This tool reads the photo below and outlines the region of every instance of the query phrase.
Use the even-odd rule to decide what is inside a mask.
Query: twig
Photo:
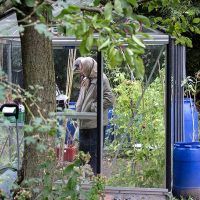
[[[89,7],[80,7],[80,10],[83,11],[96,12],[102,14],[103,13],[103,9],[99,8]]]

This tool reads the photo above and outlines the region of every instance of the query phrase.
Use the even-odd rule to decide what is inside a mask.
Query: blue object
[[[193,199],[199,199],[200,197],[200,142],[191,142],[189,143],[177,143],[174,145],[173,164],[173,194],[177,197],[181,196],[185,197],[189,197],[190,196],[195,198]]]
[[[198,113],[195,105],[193,101],[193,99],[187,98],[185,98],[184,101],[184,126],[183,141],[186,142],[193,142],[198,141]]]
[[[68,104],[68,108],[72,110],[76,110],[76,102],[69,102]]]
[[[108,109],[108,125],[107,125],[105,130],[104,133],[104,141],[105,143],[105,138],[108,138],[108,141],[111,142],[114,140],[114,135],[112,134],[114,130],[114,126],[111,121],[113,117],[113,108],[111,107],[109,108]]]
[[[113,115],[113,110],[114,109],[110,108],[108,110],[108,122],[107,129],[110,129],[113,125],[112,126],[111,122]]]
[[[76,129],[75,124],[74,126],[74,121],[72,119],[68,119],[67,121],[67,125],[66,129],[67,129],[66,131],[65,144],[72,144],[73,139]],[[76,102],[69,102],[68,104],[68,108],[72,110],[76,110]]]
[[[67,124],[66,136],[65,140],[65,144],[72,144],[73,139],[76,129],[74,125],[74,123],[72,119],[68,119]]]

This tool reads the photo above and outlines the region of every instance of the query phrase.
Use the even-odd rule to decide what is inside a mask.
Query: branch
[[[103,10],[101,8],[87,7],[80,7],[81,11],[83,11],[96,12],[102,14]]]
[[[13,4],[11,0],[5,0],[2,4],[1,2],[0,9],[0,18],[2,18],[5,14],[6,16],[7,11],[11,9],[13,6]]]

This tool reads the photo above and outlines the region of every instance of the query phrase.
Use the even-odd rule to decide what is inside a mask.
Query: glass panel
[[[6,43],[6,42],[2,40],[0,44],[1,50],[0,58],[1,60],[1,68],[7,75],[7,79],[10,80],[11,80],[11,75],[12,77],[11,70],[11,45]]]
[[[19,34],[17,20],[15,12],[14,14],[9,15],[1,20],[0,21],[0,36],[19,36]]]
[[[0,156],[0,167],[5,166],[12,166],[16,168],[17,168],[17,144],[16,137],[17,133],[16,124],[14,119],[10,117],[8,117],[8,121],[11,122],[10,125],[5,125],[3,126],[1,121],[0,130],[1,131],[0,138],[0,151],[1,149]],[[20,165],[22,164],[22,160],[24,147],[23,144],[23,133],[22,124],[18,124],[19,143],[20,157]]]
[[[90,163],[95,174],[96,173],[97,167],[97,139],[97,122],[96,118],[97,94],[97,53],[95,50],[90,52],[90,57],[78,60],[76,59],[80,58],[80,54],[79,49],[66,47],[57,47],[54,51],[54,56],[56,75],[56,80],[58,88],[61,93],[57,98],[58,106],[60,102],[60,96],[65,96],[66,100],[65,104],[68,110],[67,113],[73,113],[77,116],[74,118],[66,117],[66,132],[64,144],[66,149],[71,148],[75,145],[79,150],[88,153],[89,151],[91,158]],[[70,161],[70,158],[66,158],[67,161]],[[76,67],[75,68],[74,63],[77,63]],[[91,118],[91,114],[95,115]],[[63,124],[62,120],[60,124]]]
[[[108,176],[108,184],[114,186],[156,187],[164,187],[165,164],[165,150],[164,101],[164,93],[165,87],[164,83],[166,60],[166,47],[161,45],[152,45],[147,47],[146,51],[143,57],[145,68],[145,73],[143,81],[136,80],[131,82],[131,73],[124,63],[121,68],[109,70],[109,64],[105,59],[104,66],[104,71],[111,85],[112,91],[115,95],[115,105],[109,105],[104,111],[104,120],[108,117],[108,124],[105,123],[106,127],[104,134],[103,145],[102,174]],[[80,56],[79,50],[71,47],[56,47],[54,50],[54,57],[56,74],[57,92],[57,101],[63,101],[66,108],[72,112],[75,112],[77,100],[78,99],[82,78],[79,70],[72,71],[74,60]],[[94,141],[98,142],[97,138],[90,138],[90,142],[86,141],[88,138],[82,137],[80,142],[80,137],[84,135],[83,131],[89,127],[80,126],[77,118],[88,118],[89,114],[93,113],[92,110],[82,110],[85,112],[75,113],[76,118],[66,117],[67,123],[62,123],[65,121],[59,121],[65,128],[63,143],[67,146],[74,144],[78,147],[80,143],[89,145],[88,149],[91,145],[97,145]],[[8,44],[1,44],[1,61],[4,71],[9,75],[10,67],[10,62],[12,57],[12,73],[10,76],[12,81],[21,85],[22,76],[21,71],[21,54],[19,45],[14,43],[12,45]],[[91,129],[95,128],[94,137],[97,136],[96,124],[96,118],[90,121],[92,124]],[[93,57],[97,62],[97,53],[94,49],[89,56]],[[85,121],[81,120],[85,126],[89,119]],[[140,97],[144,91],[143,99]],[[102,88],[105,90],[105,86]],[[59,136],[59,130],[57,135]]]
[[[11,56],[12,60],[12,81],[15,85],[16,84],[20,85],[20,87],[23,87],[23,72],[22,63],[21,50],[20,43],[18,42],[12,42],[12,52]]]
[[[103,150],[103,167],[102,174],[108,178],[108,185],[115,186],[126,186],[156,188],[161,188],[165,187],[165,126],[164,122],[165,110],[165,84],[166,48],[165,46],[148,46],[144,55],[143,54],[143,59],[145,67],[145,73],[143,81],[135,79],[134,81],[131,81],[130,71],[125,64],[117,70],[109,70],[108,65],[105,61],[105,72],[109,78],[116,98],[115,105],[108,112],[109,122],[106,131],[105,144]]]

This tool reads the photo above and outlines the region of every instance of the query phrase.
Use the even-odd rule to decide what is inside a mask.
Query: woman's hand
[[[97,112],[97,102],[93,102],[91,105],[91,112]]]

